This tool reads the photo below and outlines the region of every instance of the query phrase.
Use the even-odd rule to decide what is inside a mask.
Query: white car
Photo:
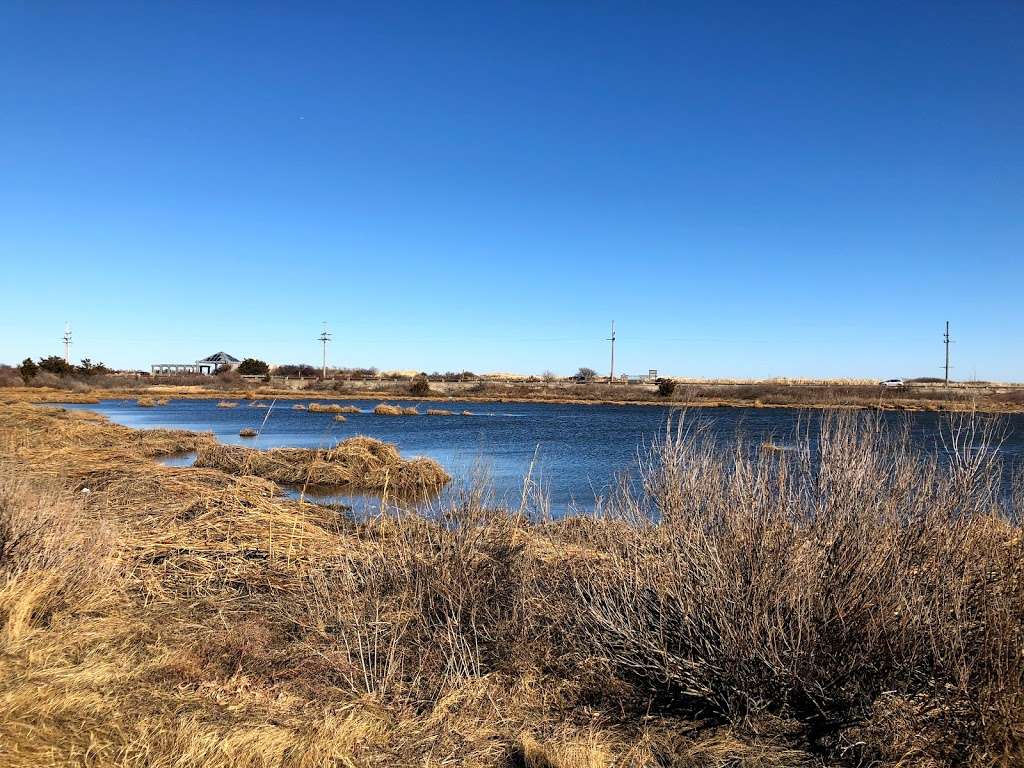
[[[905,383],[902,379],[894,378],[895,379],[890,379],[879,382],[879,386],[883,388],[901,388],[905,387]]]

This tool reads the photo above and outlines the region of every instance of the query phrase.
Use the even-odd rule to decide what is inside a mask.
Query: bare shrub
[[[435,520],[416,516],[382,517],[370,527],[371,540],[385,530],[387,536],[361,557],[347,558],[344,566],[311,581],[306,608],[345,650],[346,663],[336,664],[350,688],[361,693],[399,694],[416,701],[435,701],[464,681],[498,671],[511,672],[528,661],[538,625],[531,619],[529,563],[514,531],[518,521],[503,512],[487,511],[479,494],[466,494],[459,503],[444,506]]]
[[[844,727],[876,718],[883,694],[915,702],[905,715],[921,712],[920,729],[943,736],[927,749],[929,757],[968,756],[1012,742],[1024,696],[1021,664],[1024,593],[1022,536],[1001,514],[995,482],[994,432],[973,417],[951,427],[945,455],[913,452],[906,433],[891,433],[871,418],[847,414],[825,416],[816,435],[807,431],[797,451],[720,450],[700,429],[681,420],[656,444],[642,470],[643,492],[625,485],[608,515],[629,525],[606,527],[598,548],[608,556],[600,567],[572,568],[572,630],[565,634],[570,657],[597,660],[648,697],[691,715],[710,714],[734,723],[767,713],[797,718],[834,744],[861,750],[853,741],[844,744]]]

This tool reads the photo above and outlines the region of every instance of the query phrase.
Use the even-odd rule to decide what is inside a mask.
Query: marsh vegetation
[[[1024,537],[1018,523],[1023,484],[1008,492],[996,479],[998,432],[975,417],[951,423],[944,452],[923,450],[870,416],[834,413],[808,429],[795,451],[753,451],[716,441],[688,417],[673,423],[644,454],[633,475],[593,516],[551,520],[542,494],[527,477],[518,505],[494,507],[484,482],[450,490],[424,515],[397,508],[362,522],[280,495],[273,481],[244,470],[249,452],[233,454],[229,469],[160,467],[151,457],[177,452],[221,450],[208,435],[164,430],[132,431],[92,416],[15,404],[0,409],[0,744],[18,743],[6,765],[284,766],[457,764],[479,766],[860,766],[1017,765],[1024,757]]]

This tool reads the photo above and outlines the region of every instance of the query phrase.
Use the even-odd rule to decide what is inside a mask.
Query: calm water
[[[322,448],[359,433],[396,444],[404,456],[427,456],[440,462],[456,479],[469,477],[481,464],[488,472],[498,498],[518,499],[524,477],[536,457],[534,473],[549,494],[553,513],[593,508],[595,497],[605,495],[618,473],[635,465],[638,447],[651,441],[664,428],[669,409],[649,406],[611,406],[533,403],[476,403],[453,401],[388,401],[418,407],[422,414],[428,407],[470,412],[474,415],[392,417],[376,416],[369,412],[378,401],[352,401],[365,412],[347,415],[347,422],[335,422],[333,414],[292,410],[294,403],[333,402],[312,400],[278,401],[270,408],[253,408],[246,400],[230,410],[216,407],[217,400],[172,400],[169,405],[149,408],[138,407],[134,400],[113,400],[97,404],[65,406],[100,412],[116,423],[139,428],[165,427],[213,432],[221,442],[261,448],[286,447]],[[733,440],[739,431],[755,444],[769,438],[784,445],[792,436],[801,413],[795,409],[692,409],[687,417],[710,421],[714,432],[724,440]],[[909,418],[914,439],[929,449],[936,444],[941,416],[929,413],[911,414],[884,413],[883,418],[897,425]],[[1024,459],[1024,415],[1005,416],[1009,434],[1001,449],[1008,464]],[[257,439],[240,438],[237,432],[244,427],[262,429]],[[334,497],[350,504],[352,498]]]

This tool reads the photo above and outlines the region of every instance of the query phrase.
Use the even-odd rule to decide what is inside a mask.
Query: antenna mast
[[[63,338],[65,362],[70,365],[70,347],[72,344],[72,335],[70,323],[66,323]]]

